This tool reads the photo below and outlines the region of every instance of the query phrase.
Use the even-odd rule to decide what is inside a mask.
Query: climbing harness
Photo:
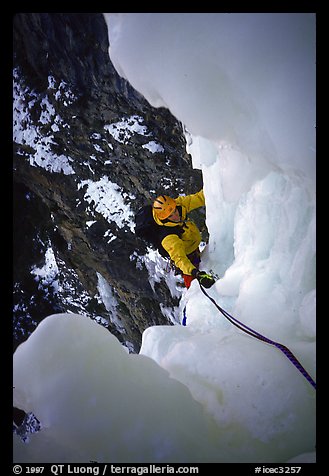
[[[274,346],[281,350],[284,354],[295,366],[314,388],[316,389],[316,383],[308,373],[289,349],[285,346],[266,337],[247,326],[235,318],[217,304],[217,303],[205,290],[203,286],[199,282],[201,290],[203,293],[230,322],[241,330],[254,337],[264,342]]]

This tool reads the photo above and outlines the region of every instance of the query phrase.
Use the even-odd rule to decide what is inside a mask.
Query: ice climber
[[[199,271],[200,257],[200,252],[199,247],[201,240],[201,235],[199,230],[195,223],[186,216],[190,211],[205,205],[205,200],[203,190],[201,190],[197,193],[185,196],[180,196],[174,199],[166,195],[161,195],[156,198],[153,203],[152,212],[155,223],[161,227],[159,230],[161,246],[168,254],[175,266],[182,274],[186,288],[190,287],[192,280],[196,278],[203,287],[208,288],[214,284],[215,280],[211,275],[204,271]]]

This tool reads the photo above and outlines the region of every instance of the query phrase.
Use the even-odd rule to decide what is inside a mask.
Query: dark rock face
[[[101,13],[19,13],[14,18],[14,326],[14,348],[23,341],[43,318],[54,312],[79,312],[98,320],[134,352],[139,352],[142,332],[151,325],[170,324],[161,311],[160,304],[168,308],[177,306],[177,298],[172,298],[165,282],[161,281],[151,288],[145,266],[137,266],[137,256],[145,254],[145,246],[135,237],[131,223],[132,214],[138,207],[162,193],[176,196],[181,193],[194,193],[202,187],[201,171],[192,170],[190,158],[186,152],[182,126],[165,108],[155,109],[124,80],[118,76],[109,59],[107,28]],[[115,303],[115,311],[105,306],[99,296],[100,281]],[[54,281],[44,278],[41,271],[47,264]]]

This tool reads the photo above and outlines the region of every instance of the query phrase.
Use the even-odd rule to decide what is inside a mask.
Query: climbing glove
[[[192,272],[192,276],[197,279],[200,284],[201,285],[206,288],[210,288],[215,282],[215,280],[212,275],[209,274],[204,271],[200,271],[195,268]]]

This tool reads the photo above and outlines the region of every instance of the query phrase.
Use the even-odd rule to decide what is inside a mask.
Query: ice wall
[[[211,236],[202,258],[202,266],[217,272],[222,278],[212,289],[212,297],[247,324],[275,340],[281,340],[294,349],[314,376],[315,368],[315,36],[315,14],[180,14],[105,14],[110,40],[109,54],[118,71],[155,106],[166,106],[186,127],[187,144],[195,167],[202,169],[206,202],[207,226]],[[195,398],[203,403],[222,426],[221,411],[225,415],[234,399],[231,394],[234,377],[243,387],[244,376],[248,374],[248,383],[240,395],[245,395],[247,402],[235,401],[229,421],[239,414],[247,429],[253,432],[246,420],[257,421],[264,431],[258,438],[269,442],[272,436],[270,427],[283,430],[285,424],[277,426],[278,413],[287,416],[292,409],[288,396],[279,395],[277,377],[283,378],[289,394],[297,388],[270,356],[268,349],[259,349],[254,377],[240,367],[241,359],[246,359],[249,371],[252,367],[252,349],[240,356],[241,344],[225,335],[235,331],[224,326],[217,333],[213,330],[219,325],[216,311],[202,295],[194,282],[191,289],[185,296],[189,326],[196,329],[195,339],[175,342],[174,330],[151,328],[144,333],[141,352],[152,357],[174,376],[189,386]],[[220,360],[220,350],[206,352],[205,360],[198,336],[215,332],[214,342],[230,343]],[[310,410],[309,418],[303,421],[304,432],[314,433],[314,416]],[[262,402],[274,403],[266,414],[255,402],[258,395]],[[286,435],[284,440],[292,453],[293,435]],[[293,434],[299,419],[294,417],[290,422]],[[279,458],[279,450],[273,446],[272,458]],[[303,407],[307,414],[313,405],[310,401]],[[204,365],[195,362],[191,355],[197,355]],[[272,380],[270,369],[278,374]],[[214,394],[209,390],[215,380]],[[309,446],[305,439],[300,448]],[[215,360],[217,367],[210,365]]]
[[[31,436],[31,442],[26,445],[15,438],[15,460],[22,462],[96,462],[147,463],[151,461],[166,462],[202,461],[215,460],[216,448],[208,435],[216,434],[217,428],[204,412],[202,406],[192,398],[188,389],[176,380],[170,378],[167,372],[149,358],[142,355],[129,355],[119,341],[104,328],[88,318],[73,314],[58,314],[46,318],[32,335],[16,350],[14,362],[15,405],[38,416],[42,424],[42,431]]]
[[[314,176],[315,158],[315,15],[299,13],[284,14],[276,13],[227,14],[211,13],[197,14],[193,13],[125,14],[104,14],[109,33],[110,57],[119,73],[123,76],[155,106],[166,106],[183,123],[192,134],[206,138],[216,143],[223,141],[235,146],[253,161],[270,161],[276,164],[288,163]]]
[[[283,462],[298,454],[307,452],[312,448],[314,436],[314,397],[312,389],[275,349],[264,349],[263,344],[234,332],[210,312],[209,303],[197,297],[197,286],[192,286],[191,305],[196,304],[203,317],[193,322],[196,315],[189,311],[191,322],[189,327],[180,326],[149,328],[145,335],[152,358],[142,355],[129,355],[116,338],[103,327],[86,317],[73,314],[59,314],[47,317],[23,344],[16,350],[14,358],[14,405],[28,412],[33,412],[41,422],[42,430],[30,436],[28,445],[14,437],[14,462],[50,463],[83,462],[139,463],[266,462]],[[169,366],[173,378],[153,360],[160,360],[163,367]],[[307,457],[309,463],[314,458],[312,454]]]

